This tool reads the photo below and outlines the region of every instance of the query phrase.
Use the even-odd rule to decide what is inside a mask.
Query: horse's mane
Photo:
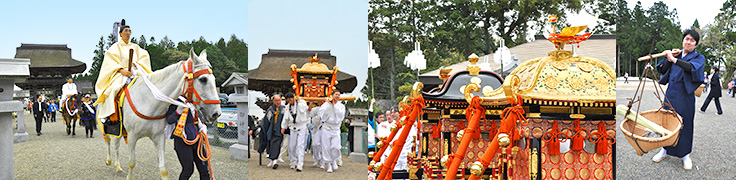
[[[174,72],[178,69],[182,69],[181,68],[182,61],[179,61],[179,62],[169,65],[161,69],[155,71],[150,74],[149,77],[148,77],[151,82],[157,82],[163,79],[169,75]]]

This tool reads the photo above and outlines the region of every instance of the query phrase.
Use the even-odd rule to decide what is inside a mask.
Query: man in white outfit
[[[339,158],[341,146],[340,127],[345,115],[345,106],[338,102],[340,95],[340,91],[333,91],[331,97],[331,101],[325,102],[320,108],[320,114],[322,125],[321,135],[322,155],[326,165],[327,165],[327,172],[330,173],[338,169],[338,165],[336,161]]]
[[[399,156],[394,167],[394,170],[408,170],[407,157],[408,154],[412,152],[411,147],[412,149],[412,143],[415,139],[417,135],[417,131],[416,124],[412,124],[410,131],[404,143]],[[402,132],[404,130],[402,129],[407,127],[403,127],[397,131]],[[394,139],[394,141],[398,139],[398,135],[396,135]]]
[[[311,109],[303,99],[295,100],[293,93],[289,93],[285,96],[288,104],[287,109],[287,114],[282,122],[282,131],[289,129],[290,131],[288,149],[288,154],[290,161],[290,167],[300,173],[303,169],[303,161],[307,138],[308,125],[310,121],[308,114]]]
[[[319,115],[320,106],[319,105],[311,104],[316,107],[311,108],[310,114],[312,127],[311,132],[312,142],[311,144],[312,154],[315,161],[313,165],[314,166],[318,166],[323,169],[324,169],[324,162],[321,155],[322,151],[321,146],[321,132],[320,134],[322,124],[321,119]]]
[[[60,104],[63,108],[66,101],[66,99],[70,98],[73,95],[78,93],[77,87],[75,83],[73,83],[73,78],[72,80],[71,76],[66,78],[67,83],[65,83],[62,87],[62,94]]]

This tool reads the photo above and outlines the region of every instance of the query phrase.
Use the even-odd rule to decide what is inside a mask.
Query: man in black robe
[[[282,120],[284,116],[284,106],[281,106],[281,99],[280,95],[273,95],[273,104],[274,105],[270,106],[260,124],[261,128],[260,135],[261,145],[258,150],[259,154],[263,152],[267,149],[268,158],[272,160],[268,165],[268,167],[273,167],[273,169],[277,169],[278,165],[277,163],[277,159],[279,156],[281,144],[284,136],[281,130],[281,126]]]

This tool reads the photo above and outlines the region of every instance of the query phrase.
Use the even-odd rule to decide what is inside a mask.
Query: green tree
[[[669,12],[669,7],[663,2],[657,2],[647,9],[642,8],[641,2],[637,2],[631,10],[627,6],[627,2],[623,0],[619,0],[617,12],[618,16],[616,30],[616,41],[618,56],[617,71],[619,75],[626,73],[636,76],[640,76],[647,63],[636,61],[637,58],[649,54],[654,54],[659,53],[665,50],[676,48],[682,48],[681,41],[681,28],[676,8]]]
[[[531,38],[527,32],[543,28],[547,14],[554,14],[564,18],[567,11],[577,11],[583,8],[582,3],[594,0],[539,1],[521,1],[511,0],[489,1],[449,0],[438,1],[422,0],[370,0],[369,5],[368,24],[369,38],[374,44],[374,48],[381,59],[381,67],[372,70],[374,74],[380,74],[386,76],[374,76],[375,83],[368,77],[365,88],[360,91],[366,96],[371,94],[371,83],[375,85],[375,94],[378,99],[396,99],[403,96],[399,90],[400,86],[416,81],[416,78],[398,77],[399,73],[416,75],[416,71],[412,71],[402,64],[403,58],[414,49],[414,42],[419,42],[427,63],[427,69],[420,72],[426,72],[466,60],[466,57],[473,53],[480,55],[493,53],[499,40],[503,38],[509,47],[525,43]]]
[[[695,50],[706,55],[706,67],[707,69],[714,65],[721,65],[725,66],[725,69],[721,69],[721,77],[725,78],[724,84],[727,84],[729,80],[733,80],[733,75],[736,68],[736,0],[728,0],[723,3],[722,7],[712,23],[704,26],[701,36],[701,41]]]
[[[237,64],[238,72],[247,72],[248,62],[247,58],[248,54],[248,46],[243,40],[239,39],[233,34],[230,38],[226,45],[226,49],[221,49],[226,56],[231,60]]]
[[[112,33],[107,36],[107,39],[104,38],[104,36],[101,36],[96,48],[93,52],[96,55],[93,57],[93,61],[89,68],[88,72],[79,76],[77,76],[77,79],[85,80],[89,80],[90,82],[95,83],[99,75],[100,67],[101,69],[102,62],[104,59],[104,55],[106,51],[113,43],[114,37]]]
[[[214,74],[216,78],[216,83],[218,87],[226,80],[227,80],[234,71],[238,69],[235,63],[227,58],[218,47],[214,45],[210,45],[207,49],[207,59],[209,60],[213,70],[213,74]],[[230,89],[229,87],[224,89]]]

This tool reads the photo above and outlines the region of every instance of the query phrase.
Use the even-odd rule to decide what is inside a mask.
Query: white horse
[[[166,137],[164,130],[166,125],[165,119],[146,120],[135,114],[129,102],[123,101],[123,126],[127,130],[130,155],[128,164],[130,168],[127,179],[133,179],[133,170],[136,163],[135,148],[137,140],[144,137],[149,137],[153,142],[157,150],[158,160],[162,179],[168,179],[168,172],[165,167],[164,148]],[[170,98],[175,99],[181,95],[188,83],[186,82],[187,73],[185,73],[183,67],[187,61],[182,61],[151,73],[149,77],[150,81],[164,94]],[[170,104],[151,98],[155,97],[140,77],[130,86],[128,95],[138,112],[151,117],[163,115]],[[214,75],[207,73],[194,78],[193,83],[195,91],[199,94],[202,100],[193,95],[194,101],[202,101],[212,99],[218,99]],[[194,105],[195,109],[200,111],[200,118],[208,122],[215,121],[221,113],[220,104],[206,104],[202,103]],[[206,52],[204,49],[198,57],[192,49],[188,60],[191,60],[195,72],[212,68],[206,57]],[[114,155],[115,166],[118,171],[122,171],[118,162],[120,138],[113,138],[115,146],[115,157]],[[111,164],[111,152],[110,141],[107,142],[108,151],[106,162],[107,166]]]

